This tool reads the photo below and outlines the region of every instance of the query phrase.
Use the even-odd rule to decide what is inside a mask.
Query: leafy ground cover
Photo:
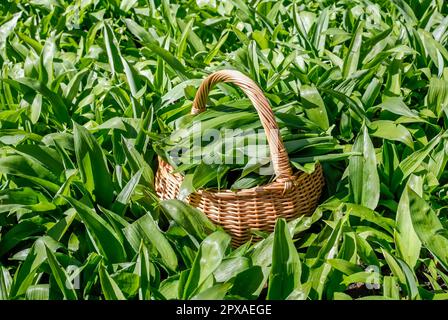
[[[88,0],[80,1],[49,0],[7,1],[0,5],[0,299],[448,299],[447,173],[448,75],[448,3],[439,0],[381,1],[249,1]],[[294,110],[294,122],[281,124],[311,129],[331,137],[331,146],[341,157],[317,152],[329,147],[328,141],[318,142],[310,153],[291,160],[310,171],[315,160],[323,164],[326,181],[324,194],[314,214],[288,222],[279,219],[274,232],[259,242],[231,249],[229,235],[209,222],[203,214],[178,200],[158,201],[153,189],[156,155],[153,138],[160,130],[164,119],[190,109],[196,88],[207,73],[226,68],[238,69],[259,83],[275,110]],[[234,104],[250,106],[241,92],[224,84],[210,94],[210,105]]]

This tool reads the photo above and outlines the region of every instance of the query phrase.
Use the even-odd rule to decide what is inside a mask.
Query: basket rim
[[[283,189],[285,193],[286,191],[298,186],[297,182],[303,178],[321,173],[322,173],[322,168],[321,164],[317,161],[315,171],[309,174],[300,170],[298,170],[289,177],[284,179],[278,179],[271,182],[267,184],[245,189],[240,189],[236,191],[232,191],[231,189],[218,189],[214,188],[206,189],[200,189],[190,194],[190,196],[194,194],[201,195],[205,193],[210,194],[217,196],[228,196],[232,195],[235,196],[242,195],[240,196],[248,195],[252,195],[255,193],[264,193],[272,191],[275,189]],[[158,164],[157,173],[161,176],[160,166],[163,165],[167,168],[174,169],[170,164],[159,156],[158,157]],[[182,173],[175,173],[169,172],[167,173],[175,178],[183,179]],[[280,188],[281,185],[284,188]]]

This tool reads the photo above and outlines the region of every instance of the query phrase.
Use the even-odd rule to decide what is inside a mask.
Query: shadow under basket
[[[249,78],[238,71],[230,70],[222,70],[209,75],[202,83],[196,95],[193,103],[192,114],[197,114],[204,111],[209,91],[217,82],[229,82],[235,84],[242,89],[249,98],[257,111],[266,134],[276,178],[273,182],[265,185],[236,191],[209,189],[200,190],[189,195],[187,202],[205,213],[212,222],[223,227],[232,237],[232,246],[238,246],[250,240],[256,240],[252,232],[256,230],[272,232],[278,218],[284,218],[289,221],[302,215],[311,214],[317,206],[324,184],[324,179],[321,165],[317,164],[314,173],[308,174],[300,171],[293,173],[286,150],[283,144],[274,115],[268,101],[259,87]],[[155,179],[156,192],[161,199],[176,199],[184,177],[179,173],[173,173],[173,168],[159,157],[159,164]]]

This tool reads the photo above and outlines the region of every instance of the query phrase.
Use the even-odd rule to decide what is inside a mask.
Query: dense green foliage
[[[0,1],[0,299],[215,299],[230,298],[253,299],[437,299],[448,298],[448,210],[447,132],[448,126],[448,6],[443,0],[244,1],[94,0],[73,1],[61,0]],[[226,68],[238,69],[259,83],[275,110],[294,110],[293,123],[281,123],[281,127],[304,127],[328,135],[342,157],[329,159],[312,153],[313,159],[291,159],[299,164],[321,161],[327,182],[321,204],[313,215],[288,222],[279,219],[274,232],[258,243],[231,249],[229,236],[208,221],[202,213],[178,200],[158,201],[153,189],[156,160],[153,141],[167,117],[190,109],[196,88],[207,73]],[[256,117],[245,96],[232,86],[222,85],[210,94],[210,105],[236,104]]]

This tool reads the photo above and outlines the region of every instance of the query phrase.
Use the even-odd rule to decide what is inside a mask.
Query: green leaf
[[[188,276],[182,296],[183,299],[187,299],[195,295],[198,291],[198,290],[220,265],[231,239],[229,235],[221,231],[216,231],[207,237],[201,244]]]
[[[102,255],[111,262],[121,262],[125,261],[126,255],[123,245],[119,237],[110,225],[92,209],[83,203],[70,197],[66,197],[62,197],[76,210],[78,215],[85,225],[91,234],[94,240],[100,254]]]
[[[7,300],[8,298],[12,282],[12,278],[7,268],[3,267],[5,266],[0,265],[0,300]]]
[[[406,279],[406,282],[408,290],[408,295],[411,300],[414,300],[419,298],[418,282],[417,283],[416,275],[406,263],[400,259],[397,258],[397,260],[402,269]]]
[[[13,31],[16,26],[19,19],[21,18],[22,12],[18,12],[11,16],[13,17],[6,22],[4,22],[0,27],[0,53],[2,57],[6,60],[7,58],[5,53],[5,49],[7,42],[8,38]]]
[[[224,284],[218,284],[203,291],[202,291],[190,299],[192,300],[223,300],[228,291],[232,285],[228,283]]]
[[[16,211],[21,208],[24,209],[28,209],[35,212],[44,212],[53,210],[57,207],[48,201],[44,195],[28,187],[11,189],[0,190],[0,213],[5,212],[11,212]]]
[[[400,97],[386,97],[380,105],[373,107],[376,108],[380,108],[384,110],[388,111],[397,115],[404,116],[412,118],[418,118],[417,114],[416,114],[410,110],[408,106],[404,103],[402,98]]]
[[[237,274],[237,275],[234,279],[232,288],[231,289],[231,294],[249,299],[255,299],[259,296],[265,285],[268,280],[269,272],[269,268],[264,268],[260,266],[253,266],[249,268]]]
[[[381,247],[381,251],[384,257],[386,262],[393,274],[399,281],[401,284],[406,285],[406,278],[404,273],[395,257],[386,250],[382,248]]]
[[[56,258],[51,251],[46,247],[47,260],[52,271],[52,275],[56,281],[60,291],[63,293],[64,299],[69,300],[76,300],[77,296],[74,288],[72,283],[69,278],[66,272],[60,265]]]
[[[380,283],[381,276],[379,273],[375,272],[371,272],[361,271],[362,272],[355,273],[348,276],[345,276],[343,281],[342,284],[347,285],[354,283],[374,284],[378,283],[379,285]]]
[[[300,288],[301,284],[300,279],[302,270],[301,263],[298,253],[294,245],[285,220],[283,219],[278,219],[274,231],[274,241],[272,255],[272,263],[271,272],[269,280],[269,286],[267,295],[267,299],[272,300],[281,300],[286,298],[296,289]]]
[[[348,78],[350,76],[358,70],[358,64],[361,50],[362,40],[362,35],[364,27],[364,21],[361,21],[358,26],[353,36],[347,53],[345,58],[342,73],[344,78]]]
[[[34,284],[38,269],[45,260],[46,258],[46,247],[44,242],[42,239],[38,239],[31,248],[23,263],[20,266],[14,275],[12,284],[10,289],[9,298],[15,298],[24,295],[29,287]]]
[[[375,252],[371,246],[366,239],[362,237],[355,233],[355,237],[357,246],[357,251],[359,256],[365,264],[379,266],[380,264],[377,257]]]
[[[37,93],[31,105],[31,110],[30,119],[33,124],[37,123],[37,122],[39,119],[41,113],[42,105],[42,95]]]
[[[414,150],[414,145],[412,137],[409,131],[401,124],[395,125],[393,121],[387,120],[380,120],[371,122],[368,126],[372,130],[369,135],[389,140],[402,142]]]
[[[47,189],[51,192],[55,193],[59,190],[60,186],[54,182],[56,179],[53,173],[45,167],[40,164],[32,159],[20,155],[11,155],[6,157],[0,158],[0,171],[4,174],[9,174],[24,178],[43,187]]]
[[[446,249],[448,245],[447,229],[445,229],[434,211],[427,202],[418,195],[415,191],[408,187],[407,191],[408,193],[410,211],[411,211],[412,224],[415,231],[423,245],[426,248],[437,258],[446,270],[448,270],[448,253]]]
[[[112,210],[121,214],[123,214],[126,207],[129,203],[132,196],[135,191],[136,188],[140,181],[140,179],[142,175],[143,170],[141,169],[130,179],[126,185],[120,192],[117,196],[112,206]]]
[[[123,231],[128,240],[136,251],[139,251],[140,244],[142,239],[157,251],[164,266],[173,271],[177,269],[178,264],[178,260],[175,252],[163,233],[160,230],[150,213],[147,213],[124,229]]]
[[[204,239],[209,233],[216,230],[215,226],[202,211],[192,207],[184,202],[178,200],[172,199],[174,200],[165,200],[160,202],[161,207],[162,207],[165,214],[175,221],[179,225],[184,228],[187,232],[191,234],[200,240]]]
[[[329,122],[326,109],[323,101],[316,87],[306,85],[302,85],[300,89],[300,93],[303,106],[306,114],[309,119],[317,124],[321,129],[325,130],[329,128]]]
[[[61,123],[69,124],[69,117],[68,108],[62,97],[48,88],[45,83],[43,83],[38,80],[33,79],[25,77],[14,79],[3,79],[3,81],[9,83],[18,85],[22,87],[24,92],[31,91],[40,93],[44,97],[50,102],[53,111],[58,121]]]
[[[214,271],[214,276],[217,282],[226,282],[235,277],[243,271],[249,268],[251,265],[250,259],[243,257],[237,257],[231,258],[224,259],[217,269]]]
[[[335,269],[342,272],[342,273],[346,275],[350,275],[354,273],[362,272],[362,268],[357,265],[347,261],[343,259],[330,259],[326,261]]]
[[[145,185],[152,188],[154,185],[154,174],[151,168],[147,162],[144,158],[129,141],[123,138],[122,142],[124,146],[124,151],[128,162],[134,174],[135,174],[140,170],[142,170],[142,178],[140,182]]]
[[[394,231],[394,237],[398,254],[398,256],[402,259],[412,268],[415,266],[420,255],[421,243],[413,227],[412,221],[412,217],[415,213],[411,211],[408,193],[410,186],[411,179],[410,179],[402,194],[398,205],[396,219],[396,228]],[[422,181],[415,176],[411,176],[419,185],[416,189],[422,189]]]
[[[126,300],[125,296],[124,295],[117,284],[112,278],[107,271],[103,265],[100,265],[99,270],[99,274],[102,291],[103,294],[106,300]]]
[[[352,148],[352,151],[361,152],[363,156],[353,156],[350,158],[348,170],[349,170],[350,189],[355,203],[362,205],[373,210],[375,209],[378,203],[380,195],[380,187],[375,150],[368,133],[366,126],[363,126],[362,132],[358,135]]]
[[[61,239],[67,231],[75,218],[76,214],[76,211],[72,208],[65,212],[65,216],[56,223],[48,230],[47,235],[51,237],[56,241],[60,241]]]
[[[212,49],[207,55],[204,59],[204,63],[208,65],[218,53],[220,49],[226,41],[228,37],[229,33],[226,29],[219,40]]]
[[[116,73],[121,73],[123,70],[123,66],[120,59],[121,55],[118,48],[118,44],[117,40],[114,35],[112,30],[108,23],[104,23],[104,28],[103,35],[110,67],[111,67],[111,72],[113,76]]]
[[[383,295],[392,299],[399,300],[400,296],[400,290],[399,285],[397,281],[397,278],[393,276],[384,276],[383,281]]]
[[[190,34],[192,27],[194,23],[194,19],[190,19],[186,25],[183,25],[182,29],[183,29],[179,42],[179,44],[177,48],[177,58],[180,59],[182,58],[187,44],[187,40]]]
[[[137,275],[133,273],[121,271],[112,277],[113,279],[120,289],[125,296],[126,297],[134,297],[137,293],[139,289],[139,287],[140,277]]]
[[[147,248],[145,245],[141,245],[138,256],[136,261],[135,270],[134,272],[138,275],[140,279],[138,291],[139,295],[139,299],[144,300],[150,300],[151,296],[151,283],[152,273],[151,269],[154,268],[152,261],[150,259],[149,253]]]
[[[67,101],[72,102],[75,98],[78,93],[80,88],[81,82],[85,76],[91,71],[87,68],[80,70],[70,81],[67,85],[65,92],[65,97]]]
[[[86,128],[75,123],[73,123],[74,144],[77,163],[80,171],[81,177],[87,190],[90,192],[101,205],[107,208],[112,203],[113,195],[113,186],[110,174],[107,167],[107,163],[103,152],[96,139],[90,134]]]
[[[353,300],[353,299],[350,295],[340,292],[335,292],[334,295],[334,300]]]
[[[392,0],[391,3],[392,3],[397,7],[401,14],[405,17],[407,23],[411,24],[409,25],[414,25],[418,23],[418,20],[415,14],[410,5],[403,0]]]
[[[365,220],[371,223],[373,223],[383,228],[392,234],[395,226],[394,220],[390,218],[384,217],[380,214],[370,209],[363,206],[350,203],[345,203],[347,210],[350,214],[350,216],[355,216],[361,218],[361,222]]]

